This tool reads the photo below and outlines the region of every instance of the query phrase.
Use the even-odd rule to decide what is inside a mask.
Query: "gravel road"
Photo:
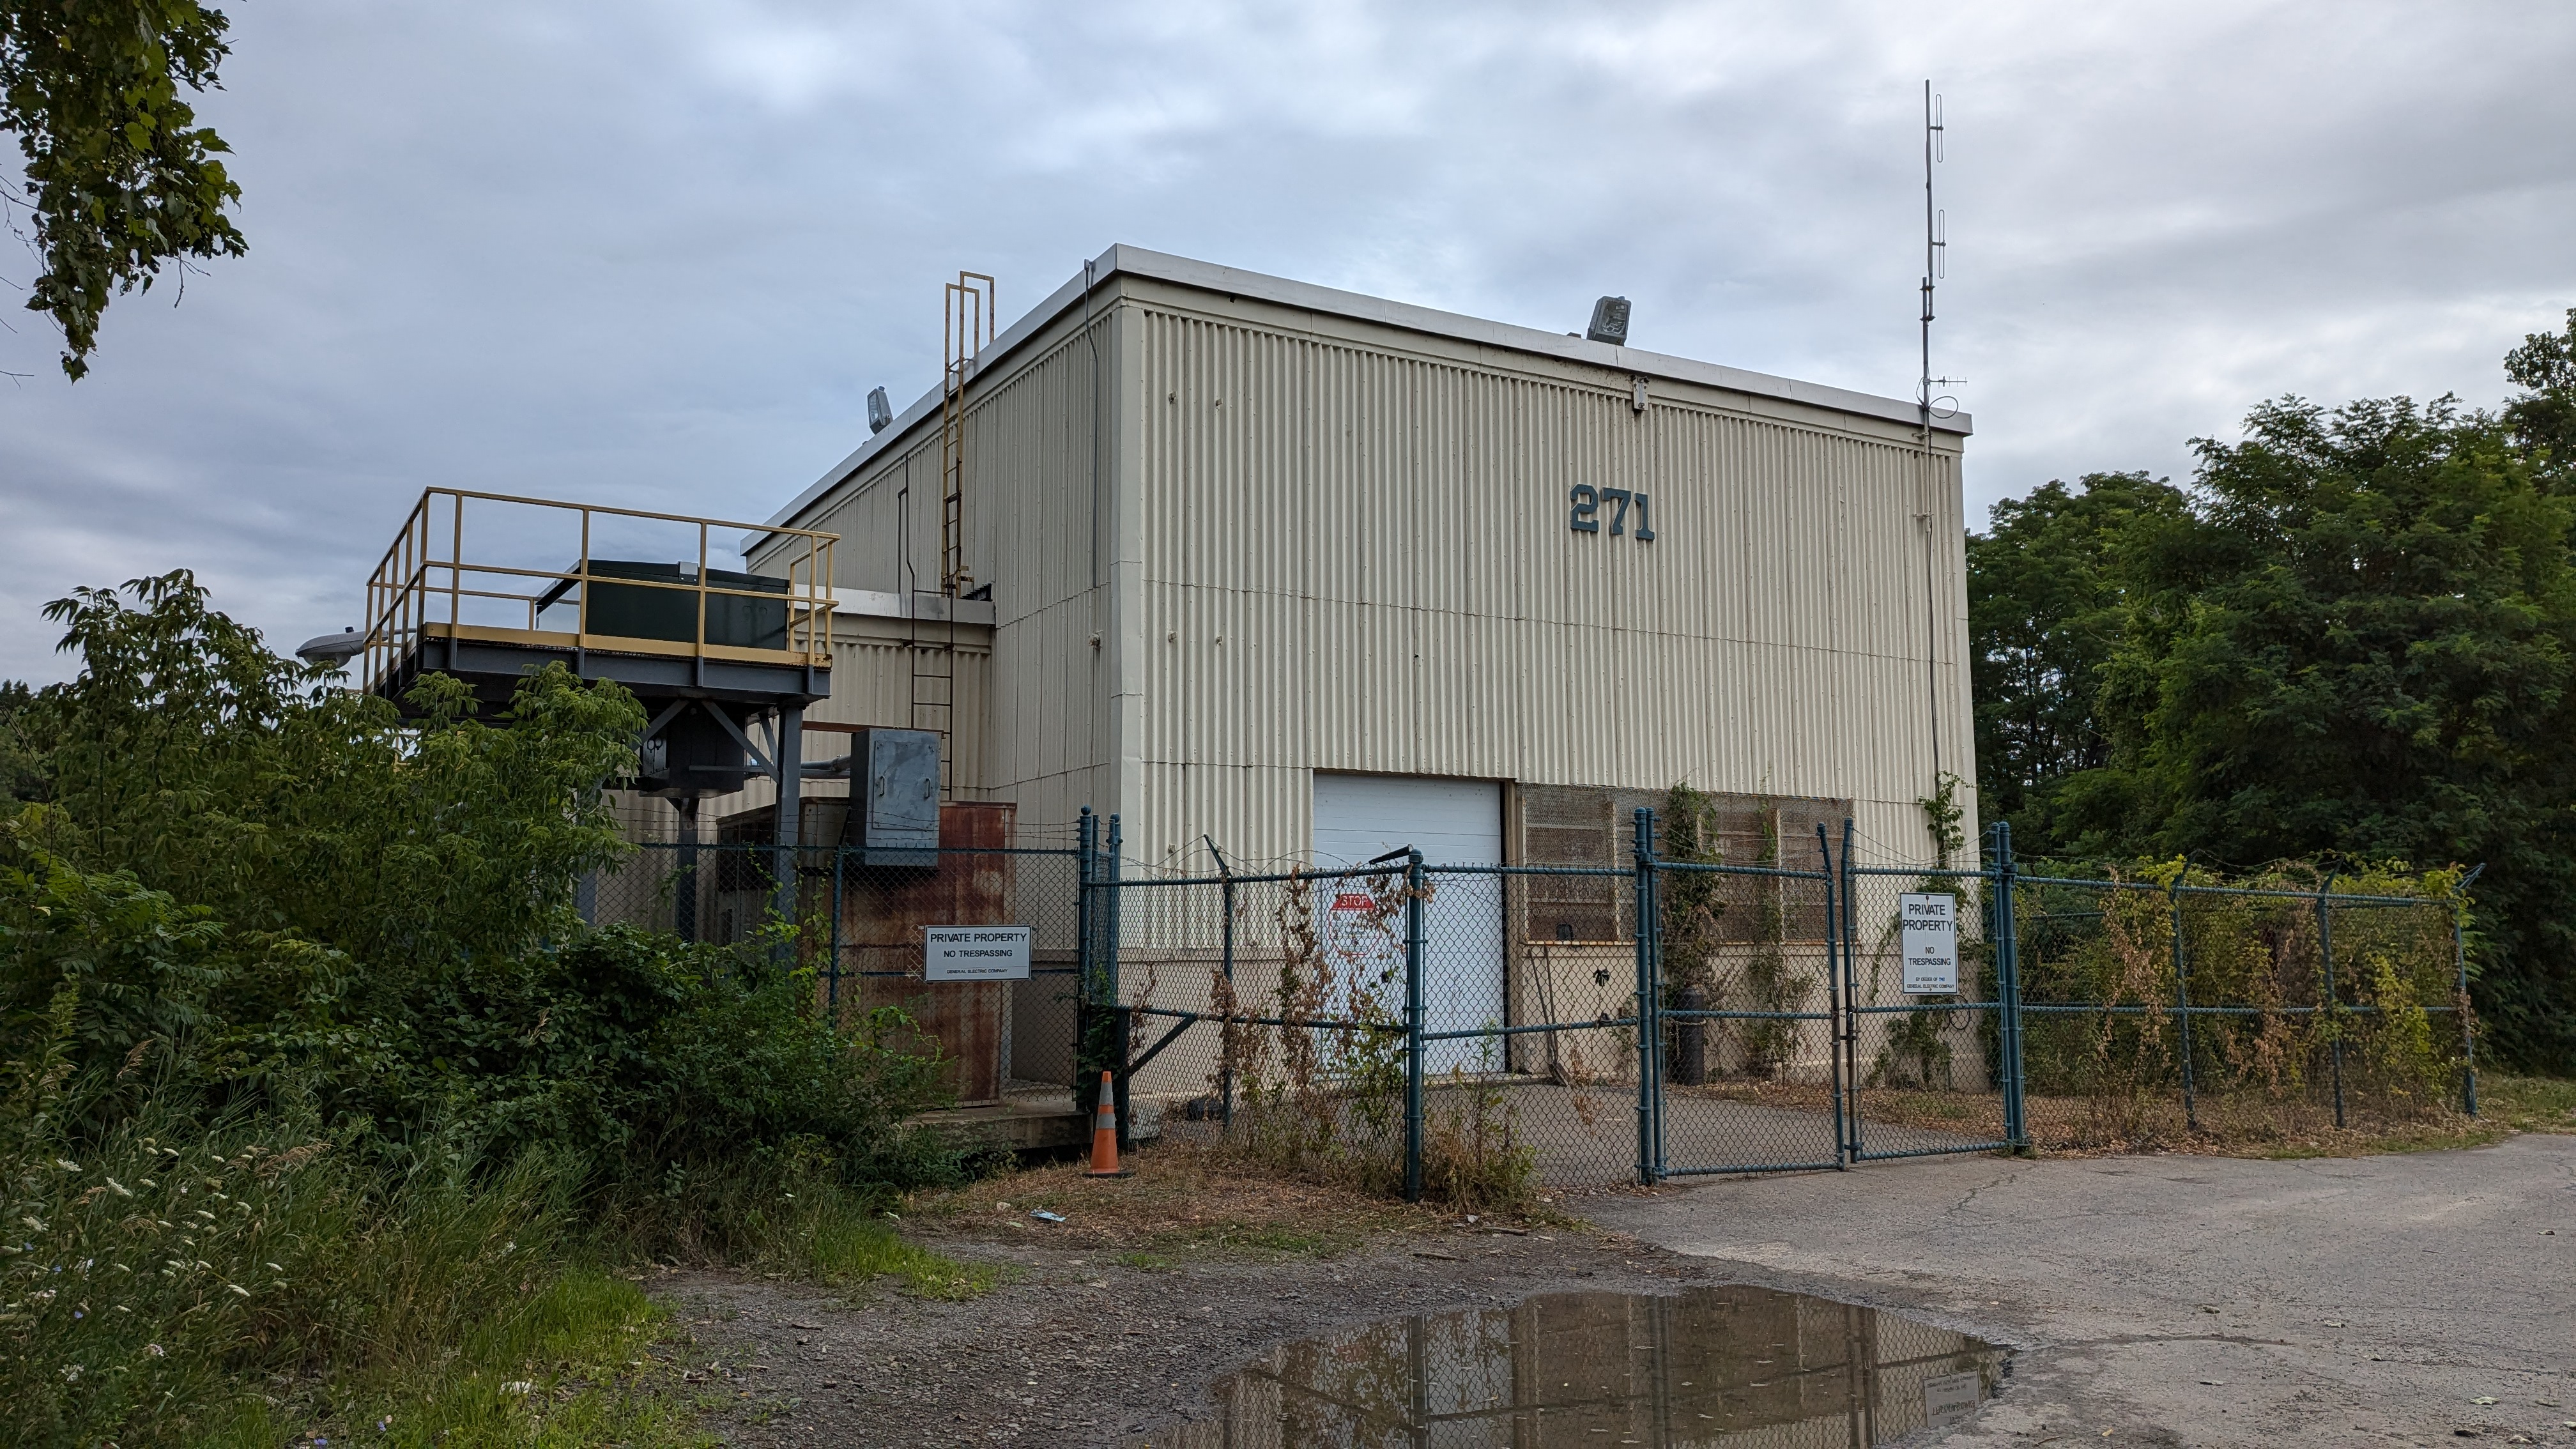
[[[1874,1304],[2020,1348],[2011,1390],[1943,1442],[1963,1447],[2098,1443],[2206,1446],[2576,1441],[2576,1136],[2533,1136],[2473,1150],[2343,1159],[2264,1161],[2174,1155],[2020,1162],[1984,1157],[1880,1164],[1855,1171],[1736,1181],[1586,1204],[1594,1222],[1695,1259],[1727,1277]]]
[[[2576,1136],[2527,1136],[2468,1151],[2278,1162],[2176,1155],[2023,1162],[1982,1155],[1589,1197],[1567,1205],[1593,1228],[1529,1224],[1509,1233],[1291,1185],[1175,1179],[1118,1205],[1070,1182],[1046,1187],[1074,1227],[1033,1225],[1024,1201],[1009,1213],[957,1214],[924,1229],[941,1252],[1007,1267],[1002,1286],[965,1303],[921,1301],[880,1285],[853,1295],[781,1280],[712,1273],[676,1273],[653,1285],[695,1338],[702,1390],[727,1403],[708,1425],[739,1446],[1136,1445],[1207,1411],[1206,1386],[1274,1344],[1386,1316],[1498,1304],[1572,1287],[1672,1293],[1692,1283],[1752,1283],[1869,1304],[2013,1347],[2011,1387],[1943,1442],[1952,1446],[2129,1445],[2576,1444]],[[1206,1234],[1206,1218],[1340,1233],[1328,1251],[1262,1253],[1173,1247],[1174,1233]]]
[[[1335,1258],[1223,1259],[1139,1269],[1092,1250],[942,1243],[943,1252],[1009,1264],[1014,1280],[968,1303],[926,1302],[879,1291],[853,1302],[814,1288],[735,1275],[678,1274],[653,1284],[698,1343],[693,1361],[720,1363],[705,1386],[735,1402],[709,1425],[736,1446],[1096,1445],[1149,1443],[1179,1418],[1205,1416],[1207,1382],[1271,1345],[1363,1319],[1515,1302],[1531,1294],[1573,1287],[1656,1293],[1724,1277],[1706,1265],[1607,1235],[1535,1229],[1526,1236],[1464,1230],[1410,1234]]]

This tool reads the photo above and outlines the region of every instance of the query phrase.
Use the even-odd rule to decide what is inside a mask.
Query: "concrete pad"
[[[1725,1261],[1746,1280],[1861,1301],[1931,1319],[2020,1349],[2008,1392],[1939,1442],[1956,1445],[2141,1444],[2205,1446],[2460,1442],[2462,1437],[2576,1445],[2576,1287],[2576,1137],[2526,1136],[2472,1151],[2265,1162],[2175,1155],[2022,1161],[1986,1156],[1883,1163],[1848,1171],[1731,1180],[1585,1204],[1595,1222],[1680,1253]]]

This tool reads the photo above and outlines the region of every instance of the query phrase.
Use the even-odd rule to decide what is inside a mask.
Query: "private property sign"
[[[1906,893],[1899,898],[1904,992],[1916,994],[1956,994],[1958,990],[1956,909],[1955,894],[1924,894]]]
[[[926,926],[924,978],[931,981],[970,981],[1021,980],[1030,978],[1032,928],[1021,926]]]

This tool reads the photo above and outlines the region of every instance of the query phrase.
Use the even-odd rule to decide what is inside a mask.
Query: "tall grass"
[[[426,1151],[396,1171],[368,1161],[305,1122],[273,1115],[196,1125],[156,1104],[77,1159],[19,1141],[5,1156],[7,1242],[0,1245],[0,1393],[9,1405],[13,1446],[277,1445],[297,1433],[397,1445],[702,1444],[670,1370],[647,1351],[668,1333],[666,1314],[610,1265],[643,1257],[717,1257],[845,1286],[892,1274],[918,1296],[961,1300],[992,1286],[994,1270],[949,1260],[901,1240],[885,1217],[883,1196],[820,1178],[734,1184],[703,1208],[687,1239],[667,1234],[672,1218],[595,1213],[573,1195],[581,1174],[538,1152],[478,1181],[464,1152]]]

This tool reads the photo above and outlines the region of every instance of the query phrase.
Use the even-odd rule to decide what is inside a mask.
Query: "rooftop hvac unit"
[[[561,579],[536,599],[540,627],[576,630],[591,635],[684,643],[698,641],[699,581],[697,568],[688,564],[592,558],[587,561],[589,597],[586,615],[573,595],[579,579]],[[780,651],[788,647],[789,580],[728,570],[707,569],[707,588],[740,592],[705,593],[705,644]],[[754,593],[780,596],[775,600],[745,596]]]

